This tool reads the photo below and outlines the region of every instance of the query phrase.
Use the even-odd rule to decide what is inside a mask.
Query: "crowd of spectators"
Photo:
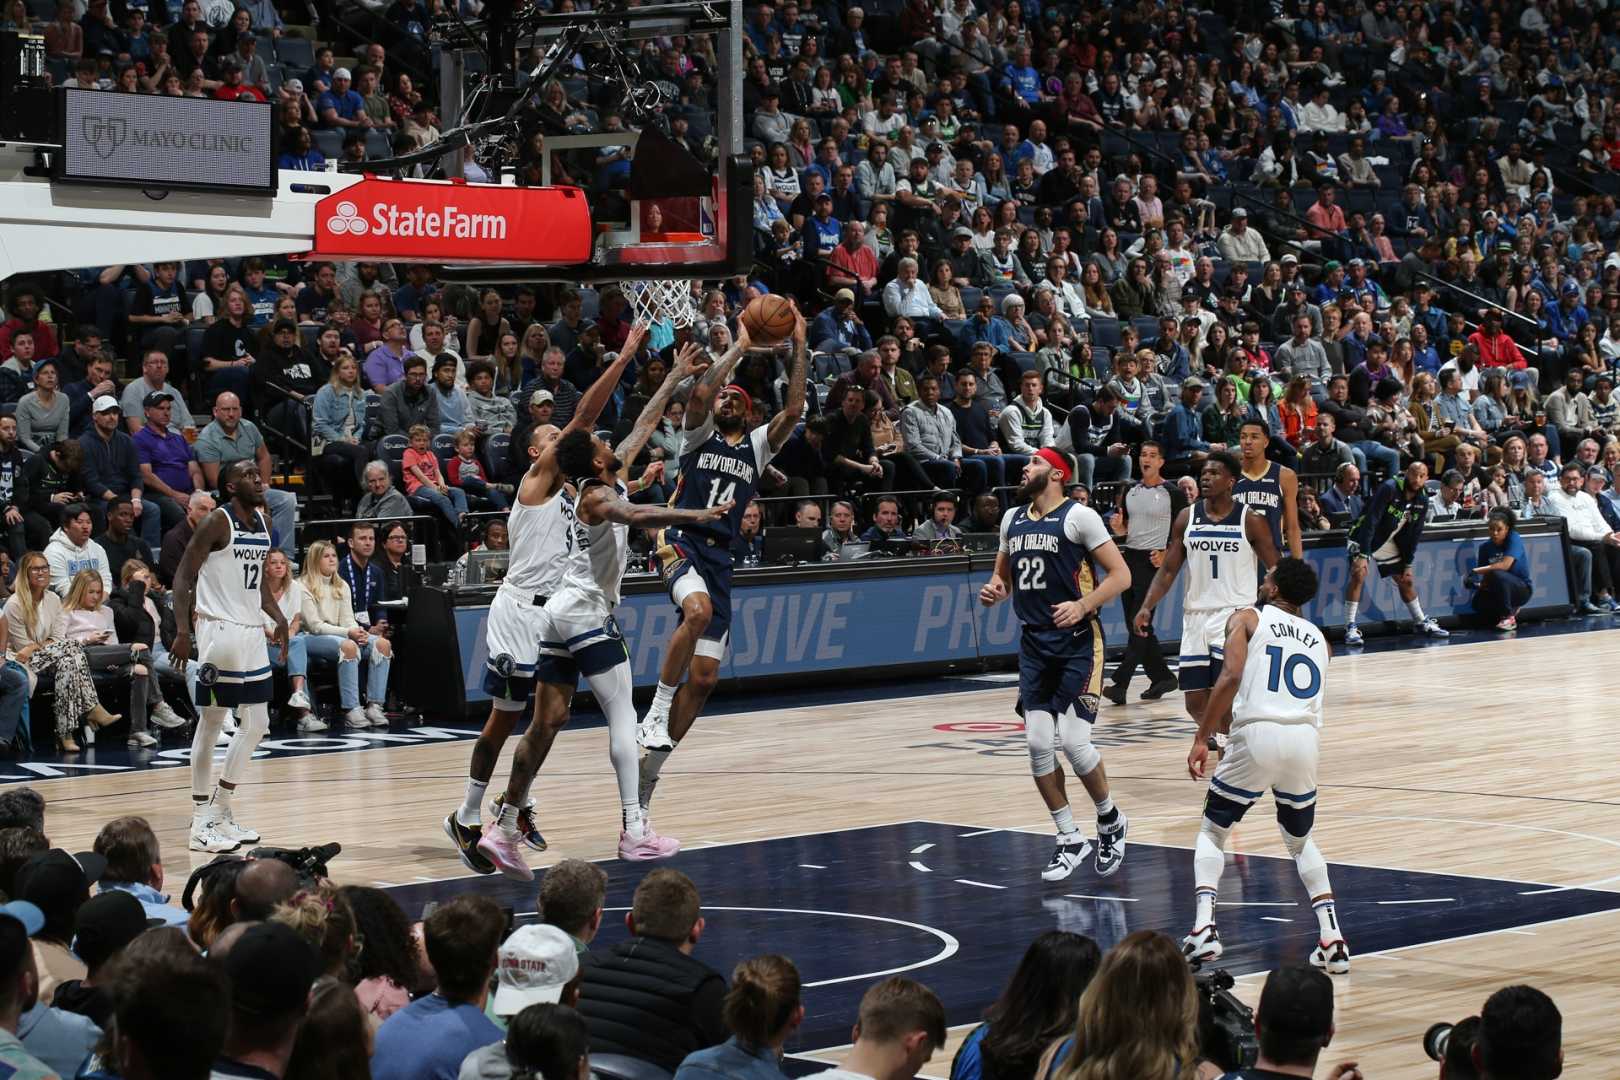
[[[21,1080],[587,1080],[596,1075],[674,1080],[778,1080],[813,1064],[783,1061],[805,1017],[804,988],[794,961],[776,953],[743,958],[727,976],[704,959],[706,922],[697,884],[674,868],[653,869],[636,886],[622,936],[602,941],[608,875],[593,863],[570,859],[550,867],[539,882],[534,920],[514,927],[510,912],[477,892],[449,897],[413,922],[385,890],[329,881],[326,869],[273,856],[222,856],[194,873],[177,905],[155,833],[143,817],[120,817],[102,826],[90,851],[75,854],[50,846],[44,799],[27,787],[0,794],[0,1069]],[[1154,931],[1134,931],[1105,952],[1084,935],[1054,929],[1031,943],[1006,986],[961,1043],[949,1068],[951,1080],[1154,1080],[1220,1077],[1192,974],[1174,941]],[[1526,985],[1498,990],[1438,1048],[1451,1080],[1553,1080],[1562,1068],[1562,1017],[1548,996]],[[824,1080],[912,1080],[947,1043],[945,1006],[925,984],[893,975],[867,988],[853,1022],[853,1044]],[[1319,1059],[1334,1060],[1335,994],[1330,977],[1298,965],[1270,973],[1255,1010],[1258,1061],[1229,1080],[1315,1075]],[[1360,1080],[1354,1062],[1328,1072],[1332,1080]]]

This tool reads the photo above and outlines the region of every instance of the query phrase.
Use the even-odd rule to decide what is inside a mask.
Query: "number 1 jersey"
[[[1052,630],[1054,605],[1079,599],[1093,590],[1097,582],[1091,553],[1113,540],[1099,515],[1088,507],[1067,499],[1045,515],[1033,516],[1028,505],[1015,507],[1003,515],[1000,550],[1008,557],[1014,610],[1026,630]]]
[[[230,535],[226,546],[209,554],[204,560],[196,581],[195,610],[207,618],[256,627],[263,627],[261,583],[264,566],[271,544],[270,532],[262,513],[254,511],[255,520],[250,526],[239,522],[227,505],[224,512],[230,528]]]
[[[680,480],[674,504],[678,509],[703,510],[734,500],[736,504],[724,518],[714,521],[680,526],[681,534],[712,539],[720,550],[726,551],[738,529],[743,512],[757,492],[760,475],[775,454],[769,445],[767,425],[760,426],[733,443],[717,430],[712,414],[700,427],[685,431],[680,464]]]

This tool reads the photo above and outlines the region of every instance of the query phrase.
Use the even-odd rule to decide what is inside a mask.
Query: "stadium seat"
[[[302,37],[284,36],[276,41],[274,56],[279,63],[290,69],[291,73],[301,78],[303,74],[314,65],[314,47],[312,42]],[[312,87],[306,86],[306,93],[311,91]]]
[[[328,160],[341,158],[343,147],[343,137],[341,132],[333,129],[312,129],[311,133],[316,147]]]
[[[499,477],[504,471],[512,436],[508,433],[496,433],[489,436],[484,442],[482,460],[486,470],[486,475],[490,477]]]
[[[1119,320],[1105,317],[1093,317],[1090,321],[1090,330],[1094,348],[1099,345],[1103,346],[1111,350],[1119,348],[1122,342]]]
[[[365,425],[367,437],[373,436],[378,430],[380,426],[381,402],[380,396],[373,392],[367,392],[366,399]]]
[[[441,465],[446,466],[451,458],[456,455],[455,442],[455,436],[447,433],[440,433],[433,436],[431,446]]]
[[[365,137],[366,151],[368,158],[385,158],[393,155],[392,141],[386,132],[378,130],[367,130]]]

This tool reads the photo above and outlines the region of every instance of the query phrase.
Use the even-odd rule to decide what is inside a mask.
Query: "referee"
[[[1139,462],[1142,479],[1122,494],[1112,525],[1115,534],[1123,536],[1123,554],[1132,576],[1132,584],[1121,596],[1127,627],[1131,626],[1140,605],[1145,598],[1168,543],[1172,523],[1188,502],[1176,483],[1166,482],[1161,474],[1165,461],[1161,444],[1147,440],[1140,445]],[[1150,626],[1147,636],[1128,634],[1127,648],[1104,695],[1117,706],[1125,703],[1129,684],[1139,664],[1152,682],[1141,698],[1155,701],[1176,688],[1177,682],[1161,653],[1158,641]]]

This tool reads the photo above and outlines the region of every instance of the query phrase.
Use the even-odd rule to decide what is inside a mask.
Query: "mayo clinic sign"
[[[192,190],[271,194],[276,190],[275,137],[275,106],[269,103],[113,93],[62,87],[59,111],[61,149],[53,179],[62,181]]]

